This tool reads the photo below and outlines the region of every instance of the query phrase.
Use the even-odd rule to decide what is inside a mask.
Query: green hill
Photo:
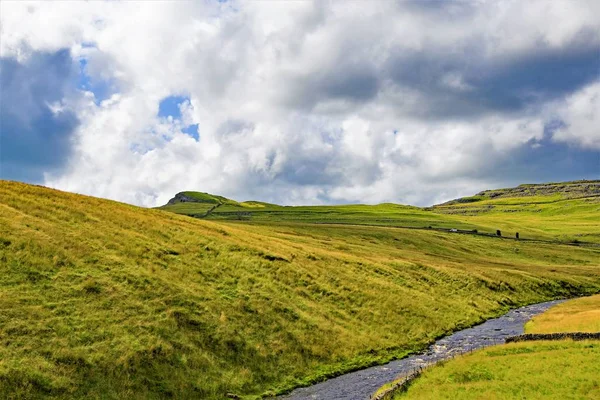
[[[514,238],[518,231],[521,239],[527,239],[573,243],[600,243],[600,229],[597,224],[600,217],[600,181],[576,181],[572,182],[521,185],[515,188],[484,191],[474,196],[457,199],[443,204],[424,208],[389,203],[376,205],[286,206],[256,202],[238,202],[218,196],[198,193],[211,201],[187,199],[183,202],[179,201],[182,192],[161,209],[195,217],[212,220],[240,220],[262,224],[287,222],[383,226],[428,229],[475,231],[479,234],[495,235],[498,229],[504,237]]]
[[[492,231],[496,228],[509,233],[520,232],[521,237],[579,243],[584,242],[600,243],[600,230],[598,222],[600,218],[600,180],[556,183],[521,185],[515,188],[483,191],[475,196],[458,199],[430,208],[431,211],[460,219],[463,223],[476,225],[483,231]]]
[[[306,220],[286,220],[285,207],[228,201],[215,196],[198,196],[199,202],[179,202],[170,206],[197,204],[218,205],[208,218],[220,218],[216,210],[232,208],[252,211],[251,221],[206,220],[13,182],[0,181],[0,397],[5,398],[225,398],[229,394],[250,398],[280,392],[422,349],[436,337],[501,313],[508,308],[558,297],[600,292],[600,248],[497,239],[489,236],[461,235],[433,229],[410,229],[385,226],[391,219],[419,224],[461,222],[458,216],[397,205],[291,208]],[[254,219],[258,209],[268,209],[264,224]],[[322,224],[332,220],[351,224]]]
[[[486,190],[481,192],[474,196],[461,198],[444,203],[440,206],[445,206],[477,202],[495,199],[497,200],[506,199],[520,199],[522,203],[526,203],[545,202],[549,201],[593,197],[600,197],[600,180],[583,180],[577,181],[554,183],[530,184],[523,184],[513,188]],[[501,201],[497,204],[503,204]],[[511,204],[517,203],[513,201]]]

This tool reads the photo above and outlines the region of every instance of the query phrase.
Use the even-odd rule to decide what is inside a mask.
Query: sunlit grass
[[[479,201],[438,206],[432,209],[433,211],[456,217],[465,223],[478,226],[481,230],[486,231],[497,229],[501,230],[505,236],[514,237],[516,232],[520,233],[520,238],[528,238],[571,242],[576,241],[600,243],[600,229],[598,225],[600,213],[600,194],[576,193],[570,195],[557,193],[548,193],[544,195],[491,198],[480,197]]]
[[[525,326],[527,333],[545,333],[568,332],[600,332],[600,295],[587,297],[573,300],[557,305],[544,313],[534,318],[529,322]]]
[[[249,397],[278,392],[350,370],[382,362],[422,348],[438,336],[504,312],[509,308],[559,297],[600,292],[600,249],[510,241],[424,230],[286,222],[267,224],[200,220],[163,211],[149,209],[12,182],[0,181],[0,397],[32,398],[47,396],[62,398],[223,398],[227,392]]]
[[[561,341],[559,342],[523,342],[488,348],[450,361],[427,370],[411,384],[406,392],[396,394],[394,399],[516,399],[547,399],[552,400],[575,399],[600,399],[600,341],[587,341],[581,342]]]
[[[392,398],[397,399],[561,399],[569,398],[592,399],[600,398],[600,341],[574,342],[570,340],[548,342],[541,341],[514,343],[484,349],[469,355],[463,356],[431,368],[412,383],[406,393],[398,393]],[[526,333],[591,332],[600,332],[600,294],[568,301],[555,306],[532,319],[525,327]]]

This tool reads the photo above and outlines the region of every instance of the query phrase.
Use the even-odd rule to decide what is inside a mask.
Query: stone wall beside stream
[[[600,340],[600,332],[591,333],[583,332],[569,332],[565,333],[559,333],[537,334],[524,334],[510,337],[506,339],[506,343],[517,342],[529,341],[552,340],[562,340],[569,339],[577,341],[586,340]]]

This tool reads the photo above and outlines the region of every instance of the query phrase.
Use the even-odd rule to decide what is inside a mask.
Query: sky
[[[400,203],[426,206],[488,189],[528,183],[600,178],[600,0],[531,0],[277,1],[199,1],[0,2],[0,179],[17,180],[144,206],[164,205],[176,192],[187,190],[203,191],[241,200],[257,200],[286,204]]]

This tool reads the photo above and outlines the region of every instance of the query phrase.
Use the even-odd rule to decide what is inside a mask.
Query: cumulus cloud
[[[36,53],[23,62],[10,58],[0,57],[0,172],[2,176],[10,179],[23,180],[38,183],[42,181],[44,172],[60,170],[66,164],[71,151],[70,140],[79,122],[77,115],[65,102],[71,91],[72,66],[69,51],[64,50],[53,53]]]
[[[559,105],[557,112],[562,123],[556,129],[553,135],[554,140],[561,142],[575,144],[585,148],[600,150],[600,82],[596,82],[569,96],[565,99],[564,104]]]
[[[150,2],[142,8],[133,2],[33,3],[1,2],[0,53],[9,65],[29,65],[44,54],[62,54],[71,66],[70,78],[79,89],[68,93],[55,84],[42,102],[51,115],[69,115],[73,122],[59,136],[38,128],[34,135],[62,148],[60,169],[48,163],[38,168],[48,186],[150,206],[161,204],[179,190],[203,190],[241,199],[254,199],[292,204],[396,201],[422,205],[507,184],[553,179],[596,178],[600,173],[594,160],[600,157],[598,114],[600,30],[598,1],[518,1],[490,1],[316,2]],[[24,150],[3,148],[0,156],[28,163]],[[175,108],[170,117],[160,110],[170,101]],[[1,100],[17,98],[13,91],[6,91]]]

